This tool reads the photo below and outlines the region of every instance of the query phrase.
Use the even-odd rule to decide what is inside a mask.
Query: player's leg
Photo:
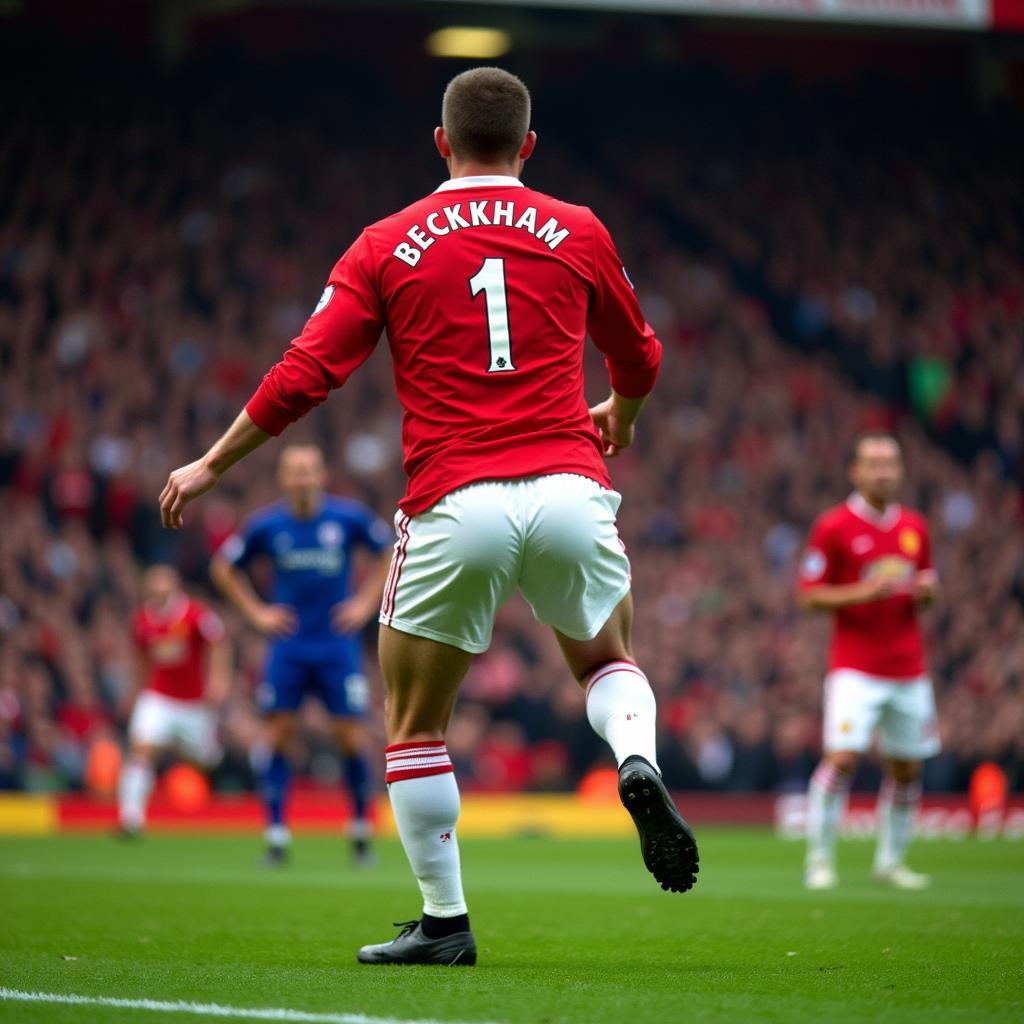
[[[368,866],[374,862],[370,842],[373,832],[370,815],[371,793],[371,781],[368,755],[369,739],[365,723],[356,717],[335,718],[335,736],[342,762],[343,776],[352,806],[352,818],[348,829],[356,862]]]
[[[118,814],[120,834],[126,837],[140,836],[145,827],[147,805],[155,782],[155,766],[161,752],[159,747],[138,743],[133,743],[122,767],[118,787]]]
[[[698,868],[697,843],[664,786],[657,765],[655,737],[656,701],[648,681],[634,659],[631,643],[632,608],[629,565],[614,522],[620,495],[584,478],[564,473],[539,478],[528,483],[529,526],[519,585],[539,621],[553,627],[571,672],[586,689],[587,716],[593,728],[611,747],[619,767],[619,795],[638,827],[645,864],[663,888],[684,892],[693,886]]]
[[[317,666],[318,687],[328,712],[333,716],[335,738],[342,764],[344,781],[352,804],[352,818],[349,830],[356,862],[366,865],[373,863],[369,842],[372,832],[370,817],[370,774],[368,762],[368,736],[364,721],[369,705],[369,688],[359,662],[359,652],[348,645],[333,652],[327,652]]]
[[[443,739],[462,680],[475,653],[488,649],[496,611],[514,591],[521,536],[515,520],[515,483],[487,482],[454,491],[429,511],[411,520],[398,516],[399,536],[393,570],[382,603],[379,655],[386,688],[386,783],[396,826],[423,899],[423,915],[392,942],[362,947],[357,958],[363,963],[428,963],[458,965],[475,963],[476,953],[463,892],[457,834],[459,791]]]
[[[307,678],[307,666],[300,650],[293,644],[278,642],[271,646],[266,663],[263,683],[258,692],[258,705],[264,716],[263,740],[251,751],[251,763],[265,811],[265,832],[266,850],[264,861],[269,867],[282,864],[287,860],[291,839],[287,815],[292,773],[288,753],[294,738],[297,723],[296,714],[304,695]]]
[[[263,739],[251,753],[251,763],[264,809],[266,822],[264,836],[266,847],[264,862],[270,867],[287,862],[292,835],[288,824],[288,802],[290,793],[292,772],[288,754],[297,729],[297,716],[295,711],[277,709],[266,712],[263,727]]]
[[[815,890],[834,888],[838,880],[835,864],[835,851],[839,827],[849,799],[850,790],[860,759],[860,752],[852,750],[835,750],[825,754],[813,772],[808,786],[806,819],[807,847],[805,866],[805,887]]]
[[[129,750],[120,774],[118,788],[118,809],[119,825],[122,835],[133,836],[140,834],[145,826],[147,805],[155,782],[155,767],[161,751],[170,741],[173,728],[167,701],[158,694],[144,691],[138,695],[129,725]]]
[[[379,643],[381,665],[386,683],[385,715],[388,744],[386,751],[386,782],[395,823],[422,896],[423,910],[419,922],[413,922],[392,942],[363,947],[357,956],[363,963],[434,963],[454,965],[475,963],[476,956],[461,879],[461,866],[456,828],[460,807],[459,791],[443,738],[464,676],[473,655],[452,646],[382,626]]]
[[[840,823],[848,802],[850,790],[861,756],[868,748],[881,714],[882,696],[872,681],[861,673],[844,670],[829,672],[824,685],[823,758],[812,774],[807,795],[807,848],[805,864],[805,886],[810,889],[827,889],[836,886],[835,849]]]
[[[930,884],[930,877],[908,869],[905,860],[922,794],[921,779],[922,761],[938,753],[939,745],[934,697],[930,680],[923,679],[910,683],[891,683],[891,698],[886,707],[880,729],[880,746],[886,761],[886,775],[881,788],[877,809],[878,835],[874,864],[874,875],[879,880],[903,889],[922,889]]]
[[[693,887],[700,864],[695,837],[677,809],[659,774],[656,751],[656,700],[647,679],[633,659],[630,637],[632,598],[627,593],[595,636],[581,641],[554,630],[571,671],[586,691],[586,711],[593,730],[610,745],[619,769],[619,797],[637,826],[644,863],[663,889],[684,892]]]

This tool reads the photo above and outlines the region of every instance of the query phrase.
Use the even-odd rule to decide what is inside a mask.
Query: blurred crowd
[[[779,791],[802,788],[820,753],[820,702],[829,622],[796,612],[793,579],[804,536],[815,515],[846,496],[845,452],[858,429],[886,425],[899,433],[909,474],[904,499],[928,515],[944,600],[924,617],[945,749],[925,770],[930,790],[961,790],[979,761],[998,760],[1018,790],[1024,783],[1024,187],[1020,152],[954,138],[920,149],[883,133],[873,149],[795,100],[785,127],[770,135],[756,101],[746,93],[750,132],[724,133],[695,117],[678,140],[643,121],[613,125],[596,151],[561,131],[553,92],[549,131],[526,177],[532,186],[593,207],[611,229],[666,350],[661,382],[613,476],[624,497],[619,525],[633,564],[636,651],[659,697],[662,769],[676,788]],[[5,144],[0,150],[0,789],[85,787],[90,746],[124,734],[134,668],[127,623],[138,598],[140,566],[170,559],[208,600],[207,560],[241,517],[274,498],[274,444],[267,445],[191,513],[180,535],[161,532],[154,502],[170,469],[193,458],[224,428],[307,317],[331,265],[363,226],[437,186],[444,169],[428,152],[434,112],[381,90],[379,117],[309,88],[308,68],[239,80],[171,79],[137,69],[91,77],[58,104],[43,89],[0,113]],[[609,756],[586,722],[582,697],[554,643],[518,597],[500,615],[493,646],[471,669],[448,736],[464,788],[564,790]],[[403,490],[398,412],[383,346],[345,389],[293,431],[325,446],[335,487],[389,516]],[[251,786],[247,752],[260,734],[252,696],[260,679],[264,642],[228,613],[236,654],[233,691],[221,719],[227,755],[216,780],[223,789]],[[325,783],[336,777],[322,710],[309,706],[294,760]],[[600,361],[588,355],[588,386],[596,400],[608,386]],[[371,628],[366,636],[369,672],[380,704]]]

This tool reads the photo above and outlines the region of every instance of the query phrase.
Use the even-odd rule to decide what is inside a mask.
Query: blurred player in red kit
[[[173,472],[160,498],[164,526],[179,527],[183,506],[215,485],[226,469],[324,399],[371,354],[385,326],[400,400],[408,487],[395,520],[398,537],[381,608],[380,658],[387,691],[386,782],[399,834],[423,896],[423,914],[392,941],[360,949],[361,963],[473,964],[477,955],[462,888],[456,826],[460,798],[443,737],[460,685],[474,655],[488,649],[496,612],[517,589],[555,634],[574,677],[585,687],[588,720],[617,757],[620,798],[637,825],[645,864],[663,888],[686,892],[694,883],[698,866],[697,844],[662,783],[655,756],[655,697],[631,650],[630,566],[614,524],[619,502],[603,460],[630,445],[639,411],[658,374],[662,347],[645,321],[610,235],[592,212],[526,188],[519,176],[537,141],[530,123],[530,95],[520,80],[497,68],[477,68],[455,77],[446,89],[434,141],[452,176],[434,192],[364,231],[337,264],[303,333],[269,374],[232,427],[200,460]],[[588,410],[583,391],[583,350],[587,333],[606,357],[612,391],[608,399]]]
[[[808,847],[804,885],[813,890],[836,886],[835,851],[836,834],[858,763],[876,735],[887,768],[878,803],[879,833],[873,871],[877,880],[903,889],[920,889],[930,884],[927,876],[909,870],[904,860],[921,794],[921,762],[940,750],[932,683],[927,674],[917,608],[933,602],[938,597],[938,580],[932,565],[928,527],[923,515],[894,502],[904,475],[899,443],[887,433],[864,434],[856,443],[849,471],[855,492],[842,504],[829,509],[814,523],[800,570],[801,605],[806,609],[834,612],[835,623],[824,693],[824,757],[811,778],[808,805]]]
[[[220,758],[214,710],[226,698],[230,683],[230,652],[222,621],[212,610],[185,594],[177,571],[164,565],[148,568],[143,580],[143,603],[133,619],[132,630],[137,650],[136,683],[138,687],[129,724],[130,751],[121,774],[118,793],[120,827],[124,835],[136,835],[144,828],[146,807],[153,785],[157,760],[164,751],[175,750],[200,767],[211,768]]]

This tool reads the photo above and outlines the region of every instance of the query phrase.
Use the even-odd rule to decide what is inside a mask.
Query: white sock
[[[811,777],[808,793],[807,820],[807,860],[813,863],[834,863],[835,847],[839,825],[848,800],[850,788],[853,780],[851,774],[839,771],[829,760],[823,760],[817,767]]]
[[[917,811],[921,801],[922,789],[920,782],[898,783],[888,777],[882,783],[877,807],[878,833],[874,866],[876,870],[885,870],[904,863],[904,859],[910,840]]]
[[[460,808],[459,792],[444,741],[392,744],[386,748],[386,782],[393,813],[402,843],[423,897],[423,912],[434,917],[445,918],[468,913],[463,893],[456,825]]]
[[[118,796],[120,824],[126,829],[134,831],[140,830],[145,824],[146,807],[154,782],[154,774],[151,764],[144,758],[130,755],[123,766],[119,781]]]
[[[272,824],[267,826],[264,831],[264,838],[268,846],[277,848],[290,846],[291,842],[291,832],[288,826],[281,824]]]
[[[595,732],[611,746],[618,766],[630,755],[641,755],[657,769],[656,750],[656,701],[646,676],[637,666],[629,662],[619,661],[603,665],[593,673],[586,689],[586,709],[588,720]]]

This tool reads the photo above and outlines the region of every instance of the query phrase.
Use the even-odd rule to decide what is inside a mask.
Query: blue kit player
[[[369,862],[367,735],[364,721],[369,702],[359,632],[377,614],[390,565],[392,531],[364,504],[325,494],[326,470],[322,451],[314,445],[291,445],[281,451],[277,480],[285,499],[254,514],[239,533],[226,540],[214,557],[210,572],[215,583],[251,625],[271,639],[260,703],[267,717],[268,749],[254,761],[268,815],[266,861],[272,865],[286,862],[291,837],[285,817],[291,770],[286,754],[295,733],[298,708],[307,694],[319,696],[332,716],[353,806],[351,836],[357,861]],[[268,603],[257,593],[246,570],[257,560],[266,560],[272,567],[272,597]],[[370,553],[374,561],[357,592],[352,592],[352,554],[361,547]]]

